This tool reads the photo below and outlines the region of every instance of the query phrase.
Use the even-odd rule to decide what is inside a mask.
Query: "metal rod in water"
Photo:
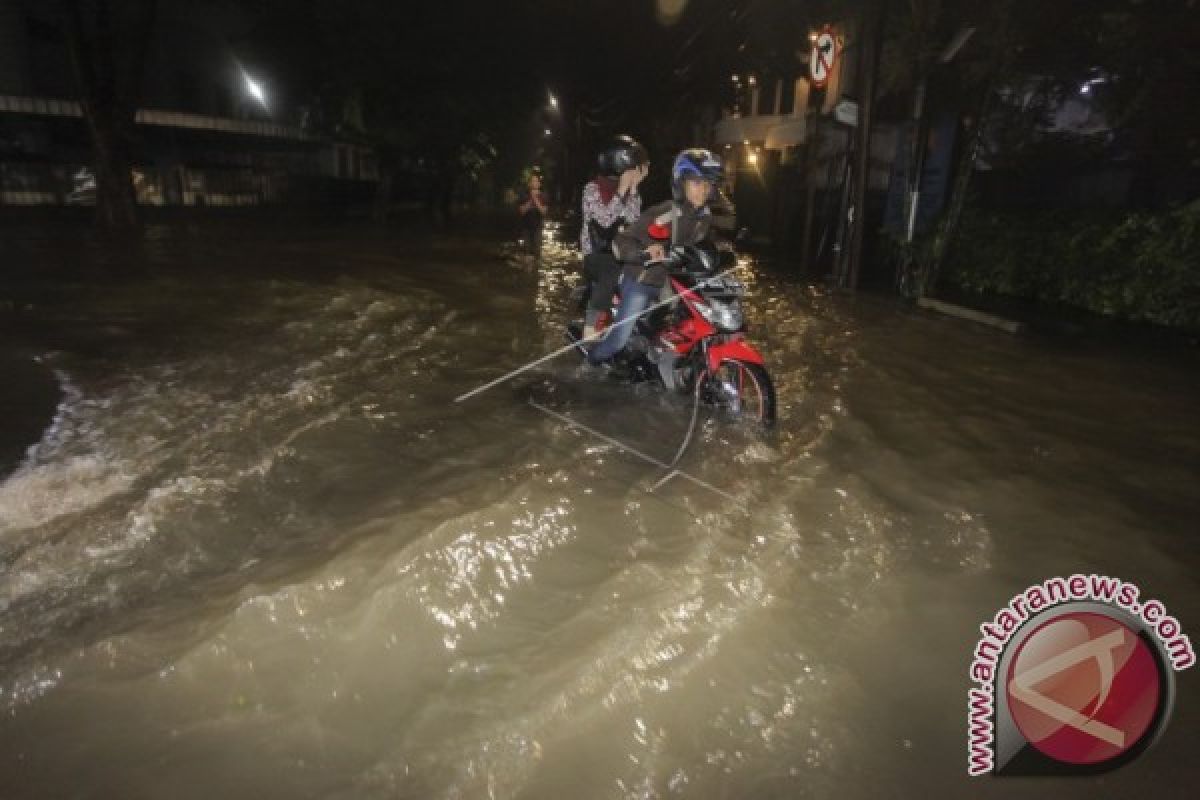
[[[745,508],[738,498],[660,460],[639,451],[618,440],[599,432],[584,425],[563,414],[553,411],[529,399],[529,404],[536,409],[570,426],[584,431],[614,446],[662,469],[667,470],[669,474],[651,488],[650,493],[658,488],[671,478],[677,475],[732,502],[740,508]]]
[[[583,344],[596,341],[604,336],[613,328],[609,328],[604,331],[571,343],[536,360],[524,365],[457,397],[454,402],[458,403],[487,390],[548,361]],[[631,325],[639,318],[661,307],[677,301],[679,296],[675,295],[650,306],[638,315],[628,320],[623,320],[621,324],[627,324]],[[697,283],[695,289],[715,281],[739,269],[738,265],[716,275],[705,279]]]

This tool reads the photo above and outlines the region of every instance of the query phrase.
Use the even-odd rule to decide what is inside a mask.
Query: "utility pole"
[[[859,58],[859,70],[860,104],[856,132],[855,167],[853,171],[853,220],[851,227],[848,280],[848,288],[852,291],[857,289],[863,250],[870,165],[870,148],[874,99],[878,68],[880,47],[887,0],[871,0],[864,9]]]
[[[803,145],[803,166],[805,205],[801,250],[801,272],[805,275],[813,274],[815,261],[812,249],[812,240],[814,209],[816,194],[816,174],[818,167],[817,157],[820,151],[819,143],[813,140],[817,137],[816,114],[805,110],[805,124],[806,136]]]

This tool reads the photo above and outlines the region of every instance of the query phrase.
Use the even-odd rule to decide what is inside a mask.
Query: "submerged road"
[[[4,798],[77,797],[269,798],[950,797],[1184,797],[1200,777],[1193,746],[1200,719],[1198,670],[1179,674],[1176,712],[1162,740],[1139,760],[1110,775],[1079,779],[972,780],[966,776],[966,672],[979,629],[1015,592],[1051,576],[1095,572],[1136,582],[1200,635],[1200,425],[1200,377],[1193,354],[1013,337],[871,299],[836,297],[747,261],[751,334],[767,355],[780,398],[778,431],[769,437],[704,418],[680,468],[736,498],[740,507],[692,482],[662,479],[655,467],[530,406],[530,400],[669,462],[688,426],[689,401],[611,383],[568,357],[458,405],[453,398],[560,345],[577,255],[552,243],[539,262],[490,236],[388,235],[352,227],[278,228],[154,229],[132,275],[97,266],[24,311],[10,345],[38,356],[59,381],[63,398],[49,428],[0,485],[0,788]],[[28,268],[93,257],[49,237],[9,243]]]

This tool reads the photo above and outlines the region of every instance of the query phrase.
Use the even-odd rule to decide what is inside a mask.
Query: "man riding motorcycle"
[[[638,317],[656,301],[666,281],[666,270],[661,263],[670,247],[698,244],[711,235],[711,213],[707,205],[722,177],[721,159],[705,148],[690,148],[679,153],[672,166],[671,183],[673,199],[656,205],[644,212],[632,226],[617,235],[614,242],[614,253],[623,266],[618,317],[602,339],[589,350],[588,361],[594,365],[608,361],[626,346]]]

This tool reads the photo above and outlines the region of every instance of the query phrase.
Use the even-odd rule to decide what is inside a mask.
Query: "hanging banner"
[[[915,230],[922,232],[929,230],[943,209],[953,167],[953,159],[957,129],[957,115],[952,112],[945,112],[932,117],[927,131],[925,159],[920,182],[920,198]],[[896,153],[891,173],[884,219],[884,229],[898,233],[905,230],[905,198],[908,188],[907,170],[912,127],[910,123],[901,127],[898,133]]]

